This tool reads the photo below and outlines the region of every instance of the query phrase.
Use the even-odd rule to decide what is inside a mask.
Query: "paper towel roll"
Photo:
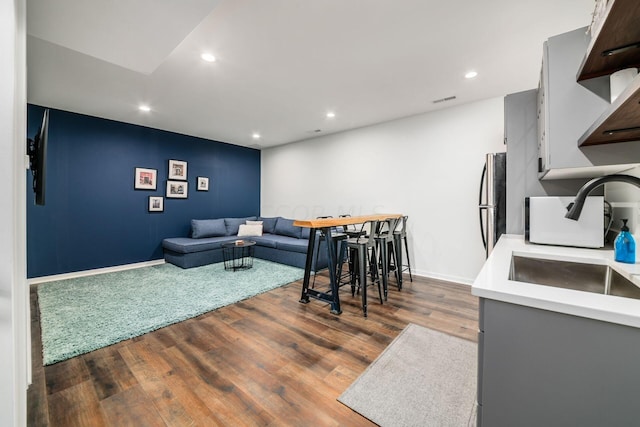
[[[613,103],[615,100],[633,80],[638,73],[638,70],[635,68],[628,68],[626,69],[620,70],[610,75],[610,82],[611,102]]]

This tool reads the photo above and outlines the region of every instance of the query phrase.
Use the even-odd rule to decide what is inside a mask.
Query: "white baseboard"
[[[29,279],[27,279],[27,285],[45,283],[55,281],[101,274],[113,272],[122,271],[139,268],[164,264],[166,260],[161,259],[159,260],[155,260],[136,263],[116,266],[102,268],[68,273],[47,276],[43,276]]]
[[[471,286],[475,280],[456,276],[445,275],[431,272],[421,271],[412,271],[413,275],[422,277],[427,278],[446,281]]]
[[[55,281],[88,276],[133,269],[164,264],[165,262],[164,258],[159,260],[155,260],[117,266],[61,274],[48,276],[44,276],[28,279],[27,280],[28,285],[44,283]],[[473,280],[465,278],[423,271],[412,271],[412,275],[421,277],[452,282],[472,286]]]

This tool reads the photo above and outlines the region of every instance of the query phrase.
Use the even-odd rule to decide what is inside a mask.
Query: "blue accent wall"
[[[260,213],[260,151],[204,139],[57,110],[50,109],[45,206],[35,206],[31,183],[31,172],[27,171],[27,272],[29,278],[154,260],[163,258],[161,240],[168,237],[189,236],[191,219],[252,216]],[[169,159],[187,161],[188,199],[165,198]],[[136,167],[158,169],[156,191],[134,189],[134,172]],[[29,105],[27,135],[32,139],[40,128],[44,107]],[[164,196],[164,212],[148,212],[148,196]],[[197,176],[209,177],[209,192],[196,191]]]

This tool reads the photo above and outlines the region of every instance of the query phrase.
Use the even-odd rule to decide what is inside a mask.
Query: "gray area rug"
[[[239,301],[301,279],[304,273],[302,269],[255,258],[252,270],[225,271],[223,262],[184,270],[169,263],[159,265],[40,284],[37,288],[40,312],[44,365],[48,365],[125,340]]]
[[[468,341],[410,323],[401,333],[337,400],[380,426],[460,427],[476,425],[476,390],[477,344]]]

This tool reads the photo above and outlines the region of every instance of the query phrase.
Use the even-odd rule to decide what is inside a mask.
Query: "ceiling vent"
[[[440,103],[453,100],[456,99],[456,96],[450,96],[448,97],[447,97],[439,99],[433,101],[434,104]]]

